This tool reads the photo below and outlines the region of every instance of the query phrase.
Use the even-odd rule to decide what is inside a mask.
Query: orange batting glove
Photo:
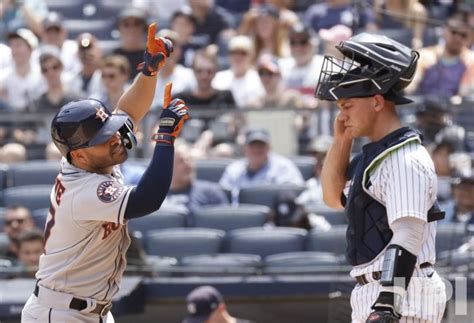
[[[163,110],[160,116],[158,133],[157,133],[151,138],[158,143],[156,144],[172,145],[177,136],[179,135],[185,122],[189,119],[189,110],[183,100],[177,98],[171,101],[171,93],[172,83],[170,82],[166,84],[165,89],[163,106]]]
[[[141,69],[142,73],[148,76],[155,76],[158,72],[161,67],[165,64],[166,58],[168,58],[173,50],[173,45],[171,41],[163,37],[155,37],[157,25],[156,23],[151,23],[148,28],[146,50],[144,54],[144,62],[140,63],[137,69]]]

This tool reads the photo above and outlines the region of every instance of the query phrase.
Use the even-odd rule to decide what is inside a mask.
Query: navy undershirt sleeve
[[[170,186],[173,172],[174,146],[170,145],[156,145],[150,164],[142,176],[136,187],[133,188],[130,194],[125,214],[125,218],[130,219],[144,216],[159,209],[167,194]]]

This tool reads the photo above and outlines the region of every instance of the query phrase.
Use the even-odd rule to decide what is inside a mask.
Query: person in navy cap
[[[251,321],[236,318],[231,316],[228,312],[222,296],[218,290],[211,286],[200,286],[191,291],[186,297],[188,316],[183,321],[182,323],[251,323]]]

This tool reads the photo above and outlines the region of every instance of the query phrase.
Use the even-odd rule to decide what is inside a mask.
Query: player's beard
[[[114,163],[113,165],[121,164],[122,163],[128,158],[128,154],[127,150],[121,141],[120,143],[116,145],[111,147],[110,155],[111,159]]]

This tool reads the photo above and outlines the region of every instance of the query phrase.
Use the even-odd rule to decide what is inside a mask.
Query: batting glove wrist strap
[[[161,133],[157,133],[152,136],[152,140],[156,142],[157,144],[162,145],[173,145],[176,138],[168,134]]]

